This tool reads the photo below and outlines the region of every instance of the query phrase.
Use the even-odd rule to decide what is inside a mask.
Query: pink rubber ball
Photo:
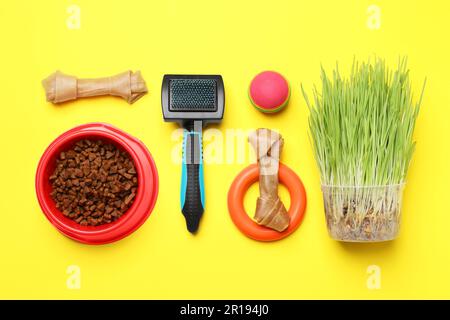
[[[249,97],[254,107],[263,112],[268,113],[274,113],[279,111],[287,105],[290,97],[290,89],[287,80],[279,73],[272,71],[264,71],[255,76],[251,82],[249,89]]]

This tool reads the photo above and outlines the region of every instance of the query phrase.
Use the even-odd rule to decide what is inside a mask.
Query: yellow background
[[[0,133],[1,167],[0,202],[0,298],[322,298],[450,298],[450,208],[449,201],[450,125],[449,55],[450,3],[443,1],[371,1],[355,0],[329,1],[243,0],[71,1],[2,1],[0,5],[1,58],[0,62],[1,114]],[[405,194],[401,235],[395,242],[376,244],[342,244],[329,239],[326,229],[318,174],[307,135],[307,109],[300,91],[301,82],[309,90],[319,79],[320,63],[330,70],[338,60],[342,68],[348,67],[353,58],[366,59],[376,54],[394,65],[399,56],[407,55],[416,97],[426,76],[428,83],[415,134],[418,144],[409,173]],[[226,88],[226,112],[219,130],[267,127],[280,130],[286,140],[282,160],[300,175],[308,192],[308,209],[301,228],[284,240],[273,243],[260,243],[244,237],[230,221],[226,204],[227,191],[234,177],[246,164],[209,164],[205,169],[207,204],[199,235],[193,236],[187,232],[179,207],[180,166],[170,159],[175,142],[170,138],[176,125],[163,122],[160,103],[161,80],[164,73],[217,73],[223,75]],[[34,176],[37,163],[46,146],[61,133],[76,125],[94,121],[108,122],[141,139],[151,151],[159,169],[160,191],[155,209],[145,224],[128,238],[113,244],[101,246],[82,245],[63,236],[44,218],[35,197]],[[82,77],[106,76],[129,69],[142,71],[150,93],[131,106],[122,100],[110,97],[85,100],[58,106],[47,103],[40,81],[56,69]],[[290,104],[284,112],[269,117],[251,108],[246,91],[252,76],[264,69],[277,70],[285,75],[291,84],[292,94]],[[66,285],[68,265],[78,265],[81,270],[81,290],[69,290]],[[369,290],[366,284],[368,265],[378,265],[381,269],[381,289]],[[367,28],[368,6],[375,3],[381,10],[381,26],[378,31]],[[81,9],[80,30],[67,28],[67,8],[74,3]],[[249,211],[254,205],[257,188],[253,187],[246,200]]]

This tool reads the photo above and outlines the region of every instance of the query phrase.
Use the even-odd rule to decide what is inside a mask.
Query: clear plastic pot
[[[404,187],[404,183],[392,185],[376,186],[322,186],[326,220],[329,233],[332,238],[339,241],[352,242],[376,242],[392,240],[396,238],[398,234],[400,226],[402,199]]]

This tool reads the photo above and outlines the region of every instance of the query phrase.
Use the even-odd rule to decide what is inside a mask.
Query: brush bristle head
[[[213,112],[217,110],[217,83],[215,79],[171,79],[169,85],[169,97],[170,101],[169,106],[171,111],[183,111],[206,112]]]

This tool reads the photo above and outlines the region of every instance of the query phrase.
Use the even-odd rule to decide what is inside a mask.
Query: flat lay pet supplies
[[[320,170],[327,227],[331,238],[342,241],[375,242],[395,239],[399,231],[402,196],[407,172],[415,146],[412,137],[421,101],[413,103],[410,81],[405,59],[401,60],[396,71],[390,71],[382,60],[377,59],[372,63],[355,63],[348,79],[342,78],[336,69],[331,80],[322,68],[322,92],[314,91],[314,100],[311,104],[302,86],[303,93],[310,112],[309,125],[316,160]],[[155,204],[158,192],[158,178],[155,164],[149,152],[139,140],[110,125],[102,123],[92,123],[76,127],[64,133],[49,145],[39,163],[36,175],[36,191],[40,206],[48,219],[57,229],[70,238],[87,244],[103,244],[119,240],[136,230],[149,216]],[[300,178],[284,164],[279,162],[284,140],[280,134],[269,129],[258,129],[249,135],[248,140],[256,154],[257,164],[250,165],[239,173],[230,187],[227,200],[230,217],[240,231],[250,238],[261,241],[272,241],[282,239],[296,230],[301,223],[306,209],[306,192]],[[165,75],[162,82],[161,101],[164,121],[176,122],[184,129],[180,201],[188,232],[196,233],[205,207],[205,190],[203,178],[202,131],[206,124],[220,122],[223,117],[225,101],[224,85],[221,75]],[[79,79],[57,71],[42,81],[48,101],[56,104],[85,97],[112,95],[121,97],[131,104],[147,93],[147,87],[140,73],[128,71],[111,77],[92,79]],[[265,70],[253,78],[248,90],[249,99],[257,109],[266,113],[274,113],[286,106],[290,97],[289,84],[280,73]],[[252,184],[259,181],[260,192],[253,221],[245,211],[242,203],[246,192]],[[278,194],[279,182],[287,187],[291,200],[290,209],[286,209]]]

